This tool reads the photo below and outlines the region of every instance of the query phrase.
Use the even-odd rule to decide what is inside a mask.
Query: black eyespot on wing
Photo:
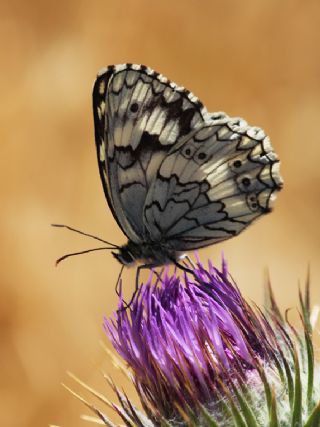
[[[138,111],[139,107],[138,103],[134,102],[135,103],[132,103],[130,107],[130,111],[134,113]]]
[[[248,177],[244,177],[242,180],[242,183],[244,187],[249,187],[251,183],[251,181]]]
[[[257,198],[255,194],[251,194],[247,195],[247,203],[250,210],[254,212],[258,210],[259,208],[259,206]]]
[[[206,153],[202,152],[201,151],[198,155],[198,159],[200,160],[204,160],[206,157]]]
[[[236,168],[240,168],[242,164],[243,163],[239,160],[235,160],[233,164],[234,167]]]

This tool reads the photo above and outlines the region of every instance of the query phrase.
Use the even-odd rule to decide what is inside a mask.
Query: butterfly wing
[[[100,72],[95,82],[93,92],[93,103],[95,130],[95,136],[100,174],[106,197],[113,214],[119,225],[130,240],[138,243],[144,240],[146,231],[143,219],[143,210],[148,190],[156,175],[160,164],[171,148],[184,139],[197,128],[202,126],[208,113],[199,100],[192,94],[149,68],[138,65],[127,64],[108,67]]]
[[[258,217],[270,211],[270,204],[274,196],[275,191],[280,189],[282,183],[279,173],[279,161],[271,146],[269,139],[260,128],[249,127],[242,119],[232,119],[222,114],[218,117],[213,115],[211,124],[207,124],[197,131],[184,143],[173,148],[161,164],[155,181],[149,191],[144,210],[144,220],[153,240],[157,241],[161,240],[172,249],[181,251],[203,247],[237,235]]]

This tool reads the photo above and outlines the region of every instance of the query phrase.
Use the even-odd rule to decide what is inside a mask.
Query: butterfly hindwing
[[[270,210],[270,204],[274,192],[279,189],[281,182],[278,171],[279,163],[268,138],[261,129],[250,127],[241,119],[231,119],[226,116],[212,118],[211,122],[199,129],[181,146],[173,147],[161,164],[154,182],[150,190],[145,204],[144,219],[152,239],[161,239],[174,250],[180,251],[202,247],[237,235],[253,221]]]
[[[146,231],[143,219],[143,211],[148,191],[158,171],[160,164],[174,146],[177,146],[197,129],[204,125],[208,113],[199,100],[187,90],[179,87],[161,75],[146,67],[142,66],[126,64],[127,65],[112,66],[101,72],[98,76],[93,89],[93,101],[96,141],[100,174],[107,199],[110,207],[118,223],[130,240],[138,243],[144,240]]]

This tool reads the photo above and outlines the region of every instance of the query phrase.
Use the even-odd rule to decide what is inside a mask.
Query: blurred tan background
[[[81,0],[12,2],[0,5],[1,99],[0,111],[1,159],[1,266],[0,313],[1,347],[0,426],[46,426],[50,424],[68,427],[87,425],[78,415],[87,411],[60,386],[61,381],[72,385],[65,372],[69,369],[110,396],[109,388],[99,380],[101,368],[118,378],[98,343],[104,336],[102,327],[103,315],[109,316],[116,307],[114,287],[120,267],[109,253],[97,253],[71,259],[55,269],[55,259],[65,253],[95,247],[94,242],[63,230],[49,228],[51,222],[62,222],[96,234],[118,244],[126,243],[124,237],[113,219],[104,197],[97,168],[91,106],[91,88],[98,69],[113,63],[134,62],[148,65],[194,92],[211,111],[225,110],[229,115],[240,116],[266,129],[281,160],[285,186],[276,203],[275,210],[237,238],[202,251],[202,259],[210,257],[219,264],[222,250],[228,260],[232,274],[247,297],[262,304],[265,269],[269,269],[273,285],[281,307],[297,307],[297,280],[304,281],[308,263],[311,267],[313,303],[320,303],[319,226],[320,192],[320,54],[320,2],[316,0],[300,1],[219,1]],[[124,274],[127,293],[132,292],[135,269]]]

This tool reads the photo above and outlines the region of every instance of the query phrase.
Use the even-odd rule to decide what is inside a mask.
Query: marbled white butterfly
[[[271,210],[271,203],[282,186],[282,180],[279,173],[279,160],[263,130],[250,126],[242,119],[229,117],[224,113],[209,113],[203,105],[192,93],[170,81],[162,75],[145,66],[125,64],[112,66],[100,71],[94,84],[93,101],[95,136],[100,174],[106,198],[115,219],[128,239],[128,243],[112,253],[121,264],[128,265],[140,260],[149,265],[160,265],[177,261],[181,252],[204,247],[236,236],[257,218]]]

